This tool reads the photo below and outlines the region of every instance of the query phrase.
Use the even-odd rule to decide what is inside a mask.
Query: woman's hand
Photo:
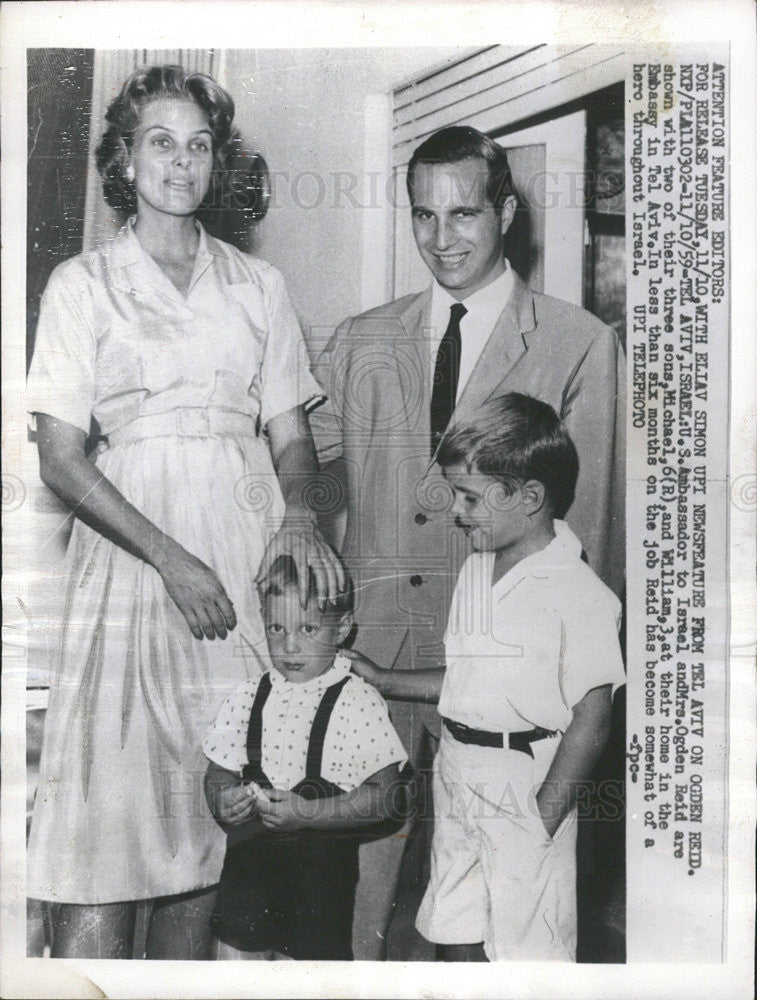
[[[262,822],[266,828],[284,832],[290,832],[308,827],[313,810],[311,802],[293,792],[276,789],[267,790],[268,801],[260,800],[258,804],[258,812]]]
[[[264,578],[278,556],[289,555],[293,558],[297,568],[299,597],[302,608],[307,607],[309,576],[309,568],[314,571],[319,605],[322,609],[327,601],[335,601],[345,584],[344,570],[337,556],[323,537],[313,518],[303,511],[293,512],[288,510],[280,528],[266,548],[257,577],[258,584]]]
[[[215,572],[200,560],[177,544],[170,547],[170,554],[157,567],[168,593],[185,618],[193,635],[200,640],[205,636],[209,640],[216,638],[225,639],[228,633],[234,629],[237,623],[233,605]]]
[[[125,550],[143,560],[159,572],[170,595],[184,616],[195,638],[223,638],[237,625],[233,607],[215,573],[158,528],[131,505],[85,454],[86,435],[83,430],[46,414],[38,413],[37,418],[41,478],[62,499],[82,521]]]
[[[338,558],[321,534],[317,524],[315,513],[310,509],[308,498],[312,486],[318,482],[319,471],[317,458],[304,406],[298,406],[272,418],[266,427],[270,443],[272,459],[286,504],[286,512],[282,526],[267,547],[257,579],[259,583],[279,555],[288,554],[292,556],[297,566],[300,602],[303,608],[307,605],[309,566],[315,575],[319,605],[323,608],[327,600],[334,601],[344,586],[344,571]]]

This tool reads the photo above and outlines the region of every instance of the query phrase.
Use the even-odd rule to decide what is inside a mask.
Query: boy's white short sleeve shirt
[[[321,776],[349,792],[382,769],[392,764],[404,765],[408,757],[390,721],[385,702],[377,690],[355,675],[350,675],[350,660],[338,655],[332,667],[323,674],[304,683],[291,683],[273,668],[270,672],[272,688],[263,709],[262,768],[275,788],[290,789],[306,776],[306,763],[310,732],[317,709],[327,688],[349,675],[350,679],[340,693],[329,722],[325,738]],[[222,707],[215,722],[203,740],[203,750],[209,759],[226,770],[239,773],[247,762],[246,741],[251,711],[260,678],[246,682],[235,690]]]
[[[453,595],[445,641],[447,668],[439,705],[439,714],[477,729],[499,732],[517,732],[538,726],[564,732],[572,719],[572,708],[594,687],[611,683],[614,689],[626,682],[618,637],[621,604],[581,558],[581,544],[564,522],[556,521],[554,540],[544,549],[524,559],[492,586],[495,552],[473,553],[463,566]]]

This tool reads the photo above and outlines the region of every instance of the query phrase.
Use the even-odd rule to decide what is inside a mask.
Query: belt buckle
[[[177,411],[178,432],[179,436],[185,436],[206,437],[211,435],[210,418],[208,413],[205,409],[199,408],[185,408]]]

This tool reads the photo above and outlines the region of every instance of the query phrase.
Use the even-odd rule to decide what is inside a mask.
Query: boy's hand
[[[573,717],[560,742],[548,772],[536,796],[536,802],[544,829],[550,838],[554,836],[562,821],[575,804],[577,791],[581,783],[589,780],[609,735],[611,710],[611,684],[604,684],[591,689],[572,709]]]
[[[537,793],[537,807],[541,821],[546,833],[550,839],[553,838],[560,825],[562,817],[552,804],[540,803]]]
[[[353,672],[363,679],[375,686],[378,686],[378,680],[381,670],[374,662],[359,651],[344,648],[339,651],[350,660]]]
[[[258,812],[263,824],[266,828],[284,832],[292,832],[309,826],[313,811],[311,802],[293,792],[277,789],[272,789],[267,792],[269,801],[258,801]]]
[[[349,660],[354,673],[375,687],[383,697],[433,703],[439,701],[445,672],[445,664],[441,661],[438,667],[422,670],[395,670],[382,668],[362,653],[348,649],[340,650]]]
[[[254,816],[257,810],[257,802],[254,791],[249,786],[240,784],[214,789],[213,806],[213,814],[220,822],[231,825],[238,824]]]

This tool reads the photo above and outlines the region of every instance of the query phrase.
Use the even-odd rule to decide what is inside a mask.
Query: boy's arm
[[[437,668],[416,671],[400,670],[388,670],[380,667],[367,657],[355,650],[343,649],[342,653],[351,661],[353,671],[376,688],[386,698],[435,703],[439,701],[446,667],[441,665]]]
[[[536,800],[541,818],[548,835],[552,837],[574,804],[578,783],[589,778],[609,736],[611,705],[611,684],[606,684],[592,689],[573,707],[573,717],[564,734],[547,775],[536,796]]]
[[[307,800],[292,792],[274,789],[268,792],[270,802],[260,802],[258,806],[259,814],[264,826],[281,831],[288,831],[309,828],[322,829],[343,828],[356,828],[376,823],[388,818],[403,819],[401,804],[403,797],[396,794],[399,769],[397,764],[392,764],[375,773],[351,792],[323,799]]]
[[[254,812],[256,804],[255,793],[251,787],[242,783],[239,774],[224,769],[210,760],[205,775],[205,796],[212,814],[220,822],[226,824],[239,823],[249,818]]]

